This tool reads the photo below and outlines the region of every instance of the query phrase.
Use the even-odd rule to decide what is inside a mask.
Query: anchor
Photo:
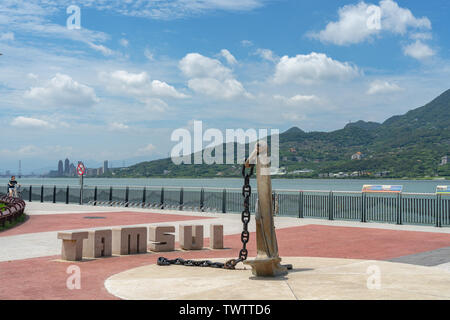
[[[247,260],[242,263],[252,266],[252,272],[254,276],[267,277],[274,277],[286,275],[289,269],[292,269],[292,265],[281,265],[281,259],[279,256],[277,240],[274,222],[274,215],[272,195],[272,189],[270,173],[270,158],[268,155],[268,148],[267,143],[263,141],[259,141],[256,146],[255,149],[245,163],[247,168],[256,163],[257,188],[258,198],[255,213],[256,227],[257,257],[253,260]]]
[[[270,158],[267,153],[268,147],[266,141],[259,141],[256,145],[255,149],[243,165],[243,174],[245,182],[243,187],[244,205],[244,210],[242,213],[242,219],[244,226],[241,236],[241,240],[243,245],[238,258],[229,260],[224,263],[205,260],[201,261],[189,260],[185,260],[181,258],[169,259],[162,257],[158,257],[157,264],[161,266],[176,265],[220,268],[234,270],[236,265],[240,262],[251,266],[253,275],[259,277],[274,277],[286,275],[293,265],[281,265],[281,259],[278,253],[278,247],[273,216],[274,216],[272,197],[272,190],[270,174]],[[256,229],[257,255],[254,260],[247,260],[248,251],[246,247],[250,237],[248,229],[248,224],[250,221],[250,202],[251,188],[249,180],[256,165],[257,184],[258,190],[258,199],[256,207]],[[250,173],[245,174],[245,168],[251,168]]]

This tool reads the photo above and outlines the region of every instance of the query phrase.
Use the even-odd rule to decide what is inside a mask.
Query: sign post
[[[364,185],[362,191],[364,193],[402,193],[403,189],[403,185]]]
[[[436,189],[436,194],[441,195],[448,195],[446,196],[450,195],[450,186],[437,186]]]
[[[77,169],[77,173],[80,177],[80,205],[84,204],[83,203],[83,189],[84,183],[83,179],[86,169],[86,168],[83,163],[83,162],[80,161],[78,164]]]

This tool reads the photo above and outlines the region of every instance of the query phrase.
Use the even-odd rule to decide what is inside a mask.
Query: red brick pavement
[[[150,253],[146,254],[107,258],[83,262],[71,263],[54,261],[60,257],[46,257],[0,263],[0,299],[116,299],[104,289],[104,281],[112,275],[128,269],[155,263],[160,254]],[[303,256],[382,260],[436,249],[450,246],[450,234],[387,230],[367,228],[323,226],[317,225],[303,226],[277,230],[278,239],[281,256]],[[180,257],[193,259],[227,257],[236,257],[240,247],[240,235],[225,236],[225,245],[232,249],[218,250],[207,250],[186,252],[180,251],[163,254],[169,258]],[[66,272],[67,267],[73,264],[78,265],[81,269],[81,290],[67,290],[66,281],[69,276]],[[249,257],[254,256],[256,252],[255,236],[252,232],[249,245]],[[205,246],[209,245],[206,239]]]

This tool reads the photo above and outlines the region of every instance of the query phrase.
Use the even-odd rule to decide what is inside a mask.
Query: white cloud
[[[49,122],[39,119],[27,117],[20,116],[15,118],[14,118],[12,122],[11,123],[12,126],[23,128],[49,128],[53,127]]]
[[[279,84],[283,84],[291,82],[303,84],[310,84],[327,80],[347,80],[358,76],[360,72],[358,68],[346,62],[341,62],[334,60],[322,53],[317,53],[313,52],[307,55],[298,55],[292,58],[287,56],[282,57],[276,67],[274,81]]]
[[[123,131],[129,129],[129,126],[125,124],[117,122],[111,122],[109,126],[109,130],[114,131]]]
[[[152,118],[154,115],[154,113],[163,113],[167,111],[168,107],[169,107],[167,103],[160,99],[156,98],[146,98],[141,101],[145,104],[144,105],[145,109],[150,112],[152,112]]]
[[[249,40],[243,40],[242,39],[241,44],[243,47],[248,47],[253,46],[253,42]]]
[[[137,150],[136,153],[137,156],[142,156],[151,155],[155,153],[156,147],[152,144],[148,144],[148,145]]]
[[[374,80],[376,81],[371,82],[368,89],[367,94],[371,95],[378,94],[391,93],[396,92],[404,90],[396,84],[386,81],[378,80]]]
[[[274,54],[271,50],[267,49],[264,49],[258,48],[255,53],[265,60],[273,62],[275,62],[279,61],[280,58]]]
[[[124,47],[128,47],[129,43],[129,41],[127,39],[123,38],[119,40],[119,44]]]
[[[232,71],[228,68],[224,66],[219,60],[210,58],[197,53],[189,53],[180,61],[179,66],[184,75],[190,78],[209,78],[225,79],[231,77]]]
[[[144,54],[147,59],[151,61],[155,60],[154,59],[154,55],[147,47],[144,51]]]
[[[314,95],[296,95],[288,98],[280,95],[276,95],[275,94],[274,99],[281,101],[287,105],[292,106],[296,106],[301,105],[305,103],[315,102],[320,101],[318,97]]]
[[[418,60],[421,60],[432,57],[435,53],[428,45],[419,40],[417,40],[413,43],[408,45],[403,48],[403,53],[408,56],[412,57]]]
[[[197,53],[189,53],[179,62],[179,66],[184,75],[189,78],[188,83],[189,88],[199,93],[219,99],[232,99],[240,96],[251,97],[251,95],[247,93],[243,85],[239,81],[235,79],[232,73],[232,70],[224,66],[219,60],[210,58]]]
[[[4,33],[0,34],[0,41],[3,41],[8,40],[13,41],[15,38],[14,33],[10,32],[6,32],[8,33]]]
[[[237,61],[235,57],[226,49],[222,49],[220,53],[221,56],[225,58],[228,64],[232,65],[237,64]]]
[[[79,42],[85,43],[95,50],[100,51],[107,55],[109,49],[101,45],[95,43],[106,41],[109,37],[106,33],[89,30],[82,25],[82,28],[78,30],[70,30],[64,25],[52,23],[51,20],[52,16],[64,10],[64,15],[67,7],[73,3],[71,1],[61,2],[38,0],[5,0],[0,2],[0,25],[19,33],[41,37],[64,39],[68,39]],[[12,40],[13,34],[9,32],[6,34],[7,40]]]
[[[196,78],[188,81],[189,88],[197,92],[213,97],[224,99],[231,99],[240,96],[246,95],[249,97],[241,83],[235,79],[226,79],[221,81],[213,78]]]
[[[155,96],[175,98],[181,99],[186,98],[189,96],[179,92],[173,87],[164,82],[157,80],[150,81],[150,78],[146,72],[137,73],[133,73],[123,70],[119,70],[109,73],[101,73],[100,77],[106,84],[110,91],[124,93],[128,95],[144,97]]]
[[[378,6],[368,4],[362,1],[355,5],[347,5],[339,9],[338,13],[339,17],[338,21],[328,23],[325,29],[317,33],[309,33],[310,37],[318,39],[323,42],[339,45],[348,45],[362,42],[370,39],[384,31],[402,35],[406,33],[408,29],[431,29],[431,22],[427,17],[417,18],[413,15],[409,9],[399,7],[395,1],[389,0],[381,0]],[[377,10],[380,14],[380,20],[378,25],[376,15]]]
[[[424,32],[422,33],[418,32],[420,33],[412,33],[410,36],[411,39],[416,40],[431,40],[433,37],[431,33]]]
[[[28,73],[27,75],[27,79],[28,78],[31,80],[37,80],[39,78],[38,75],[37,75],[33,73]]]
[[[39,101],[43,106],[64,107],[90,107],[99,101],[93,89],[72,79],[70,76],[58,73],[51,80],[41,87],[33,87],[29,90],[25,92],[25,97],[33,101]]]
[[[93,6],[100,10],[115,11],[123,15],[134,16],[156,19],[175,19],[194,15],[198,15],[216,11],[229,11],[233,12],[246,11],[251,11],[264,5],[265,0],[176,0],[154,1],[130,0],[113,2],[106,0],[100,0],[96,1],[88,0],[78,0],[77,4],[85,6]],[[62,3],[68,4],[71,3],[71,0],[66,0]]]
[[[152,91],[155,95],[164,97],[183,98],[187,98],[188,96],[184,94],[179,92],[172,86],[171,86],[164,82],[157,80],[152,80],[151,85]]]
[[[110,49],[102,45],[98,45],[94,43],[90,42],[86,43],[93,49],[102,53],[103,55],[108,56],[113,55],[114,52]]]

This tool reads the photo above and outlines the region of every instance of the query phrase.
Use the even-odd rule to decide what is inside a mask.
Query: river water
[[[450,181],[434,180],[370,180],[348,179],[272,179],[273,189],[306,190],[322,190],[345,191],[361,191],[363,185],[367,184],[400,185],[404,186],[403,192],[434,193],[437,185],[450,185]],[[243,179],[233,178],[188,179],[154,178],[115,178],[84,178],[84,184],[91,186],[153,186],[176,187],[200,187],[231,188],[241,188],[243,183]],[[75,186],[79,185],[79,178],[23,178],[18,180],[21,185],[53,185],[62,186],[71,185]],[[0,184],[7,184],[9,179],[5,178],[0,178]],[[252,178],[252,186],[256,187],[256,179]]]

